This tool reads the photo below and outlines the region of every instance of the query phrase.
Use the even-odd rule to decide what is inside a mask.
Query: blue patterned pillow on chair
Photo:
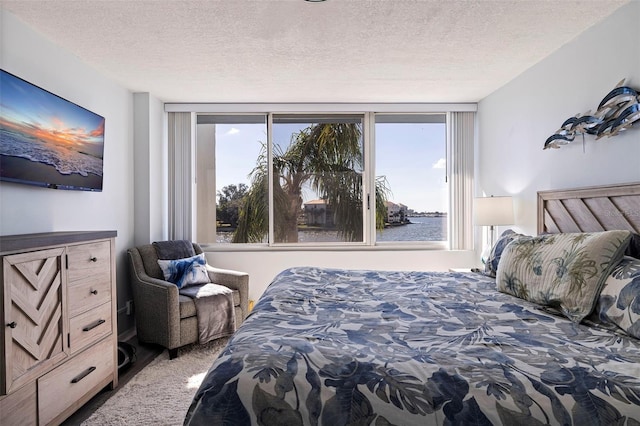
[[[604,286],[602,290],[596,307],[596,311],[600,320],[605,323],[612,323],[623,330],[630,335],[640,339],[640,259],[625,256],[606,279]]]
[[[190,285],[201,284],[205,284],[210,282],[206,267],[206,259],[204,253],[198,255],[186,258],[171,260],[158,260],[158,263],[163,272],[165,280],[174,283],[179,288]]]

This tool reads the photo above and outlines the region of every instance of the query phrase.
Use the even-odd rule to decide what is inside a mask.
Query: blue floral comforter
[[[640,341],[594,326],[578,325],[540,306],[495,291],[495,280],[480,274],[458,273],[353,271],[305,267],[288,269],[278,275],[213,365],[194,398],[184,423],[191,425],[465,425],[640,425]]]

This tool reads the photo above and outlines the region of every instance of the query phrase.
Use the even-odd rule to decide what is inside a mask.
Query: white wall
[[[135,93],[133,97],[134,109],[134,186],[135,190],[134,213],[134,245],[143,245],[153,241],[166,240],[168,233],[167,211],[168,193],[168,144],[166,134],[167,125],[164,112],[163,103],[148,93]]]
[[[479,131],[478,146],[478,189],[486,194],[502,195],[515,194],[517,228],[530,234],[536,234],[536,192],[540,190],[558,189],[640,181],[640,123],[618,136],[596,140],[591,136],[585,136],[584,153],[581,139],[555,150],[542,150],[545,140],[559,129],[564,120],[579,113],[594,112],[603,98],[621,79],[626,78],[626,84],[640,91],[640,2],[633,1],[558,50],[550,56],[480,102],[478,108]]]
[[[1,41],[0,66],[7,71],[105,117],[106,118],[103,192],[61,191],[4,182],[0,183],[0,235],[62,231],[91,230],[116,230],[118,307],[124,306],[125,301],[131,298],[126,276],[127,268],[124,251],[133,244],[133,161],[132,93],[102,76],[67,51],[60,48],[24,24],[9,12],[4,10],[0,13]],[[124,330],[131,326],[129,318],[119,318],[119,329]]]

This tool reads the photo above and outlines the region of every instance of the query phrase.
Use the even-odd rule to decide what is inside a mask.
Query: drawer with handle
[[[104,241],[67,247],[67,276],[70,285],[79,280],[91,281],[95,279],[104,280],[105,276],[110,281],[111,263],[111,247],[109,241]]]
[[[107,275],[106,279],[98,280],[82,280],[68,286],[67,298],[69,309],[69,316],[74,317],[81,313],[94,308],[111,300],[111,283]]]
[[[112,339],[106,339],[92,347],[38,379],[38,407],[40,424],[48,424],[67,409],[75,404],[84,397],[90,391],[97,386],[106,386],[112,377],[115,362],[114,345]]]
[[[76,352],[91,343],[96,341],[112,332],[112,304],[108,302],[92,310],[74,317],[70,318],[69,343],[69,347],[72,354]]]

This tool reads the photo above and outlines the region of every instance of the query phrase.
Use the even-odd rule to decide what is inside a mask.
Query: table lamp
[[[485,197],[475,198],[474,203],[474,224],[480,226],[489,226],[489,244],[484,249],[481,256],[483,264],[488,257],[491,249],[494,243],[494,226],[513,224],[514,220],[513,204],[513,200],[511,196],[500,196],[496,197]]]

